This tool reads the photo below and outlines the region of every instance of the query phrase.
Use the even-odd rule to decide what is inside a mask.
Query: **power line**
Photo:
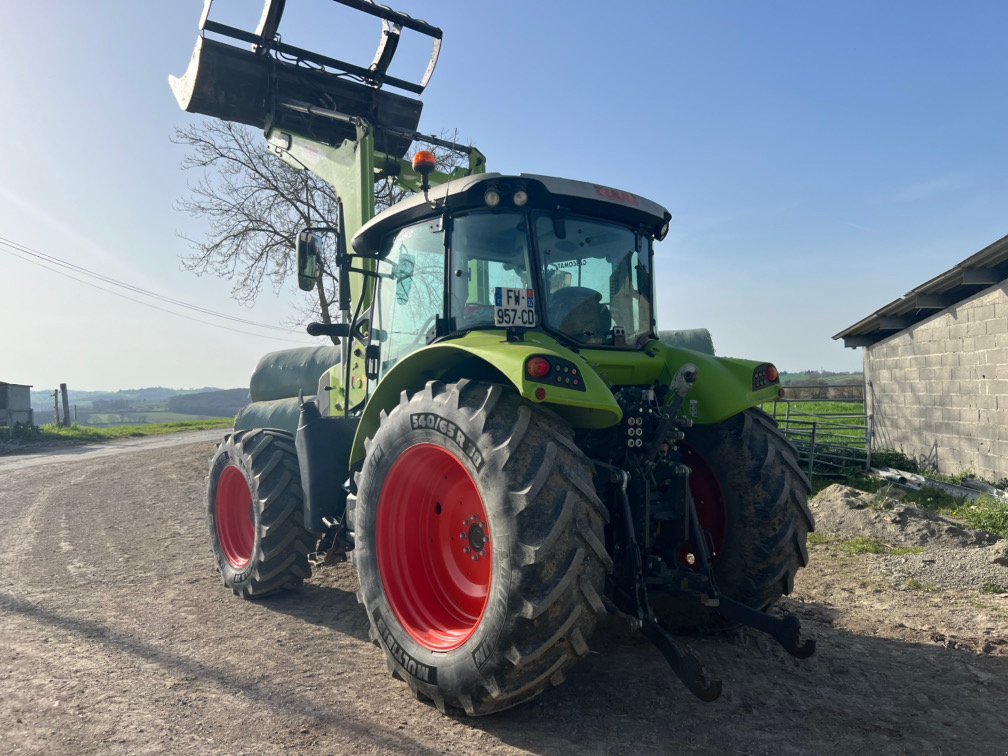
[[[179,300],[115,279],[34,249],[0,236],[0,245],[5,246],[51,264],[81,273],[109,284],[180,307],[227,320],[257,327],[289,333],[296,332],[288,328],[259,322],[215,311]],[[73,279],[85,283],[79,279]]]
[[[10,249],[4,249],[0,246],[0,251],[5,252],[23,261],[37,266],[90,287],[135,303],[178,317],[208,326],[246,335],[250,335],[260,339],[266,339],[291,344],[291,339],[271,336],[234,328],[217,323],[204,320],[158,306],[152,303],[131,297],[119,292],[98,285],[92,282],[81,279],[30,257],[25,257]],[[4,243],[0,237],[0,244]],[[248,321],[255,325],[254,321]],[[265,327],[278,328],[273,326]]]

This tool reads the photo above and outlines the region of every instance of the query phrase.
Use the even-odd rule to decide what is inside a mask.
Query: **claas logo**
[[[611,201],[619,202],[636,206],[639,204],[637,196],[628,192],[612,188],[598,185],[594,185],[597,194],[602,198]]]

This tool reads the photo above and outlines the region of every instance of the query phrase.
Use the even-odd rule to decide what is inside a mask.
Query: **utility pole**
[[[60,383],[60,389],[62,397],[63,413],[63,425],[68,428],[71,424],[68,397],[67,383]]]
[[[58,390],[54,390],[52,394],[54,401],[54,423],[57,427],[60,425],[59,404],[59,394]]]

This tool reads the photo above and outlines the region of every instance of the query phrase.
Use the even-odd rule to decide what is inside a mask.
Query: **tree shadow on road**
[[[358,742],[371,744],[387,752],[418,752],[425,748],[423,743],[400,730],[369,720],[358,720],[345,707],[337,708],[323,696],[305,694],[290,687],[284,678],[262,679],[254,664],[236,665],[223,662],[216,664],[186,654],[183,647],[147,641],[100,621],[73,616],[11,594],[0,592],[0,613],[22,618],[45,629],[44,636],[55,630],[65,633],[75,640],[93,643],[113,653],[156,665],[181,680],[197,680],[210,683],[225,693],[243,698],[260,708],[300,721],[309,720],[321,730],[329,729],[348,735]],[[341,606],[345,599],[333,594],[334,606]]]

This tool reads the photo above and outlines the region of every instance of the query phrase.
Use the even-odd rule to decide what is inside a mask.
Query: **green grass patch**
[[[905,556],[923,553],[925,549],[920,546],[891,546],[877,539],[866,537],[860,537],[838,542],[826,536],[818,536],[819,540],[815,542],[819,544],[838,543],[839,547],[845,552],[852,555],[859,555],[870,554],[892,556]],[[817,534],[810,534],[808,543],[813,543],[812,536]]]
[[[926,583],[915,578],[909,578],[903,585],[904,590],[932,593],[939,591],[936,585]]]
[[[953,506],[940,510],[941,513],[964,521],[972,528],[988,532],[1003,538],[1008,538],[1008,501],[984,494],[975,501],[971,502],[957,501]]]
[[[33,434],[29,441],[34,442],[69,441],[98,441],[171,434],[189,431],[230,428],[234,421],[228,417],[210,420],[170,422],[166,423],[100,428],[74,425],[69,427],[61,427],[53,425],[42,426],[37,434]]]
[[[1008,592],[1008,588],[1004,586],[992,583],[986,583],[981,586],[980,591],[982,593],[991,595],[1004,593]]]
[[[901,450],[889,449],[873,449],[871,462],[874,467],[891,467],[905,472],[920,473],[920,466],[917,460],[906,455]]]
[[[884,554],[888,553],[888,547],[882,542],[876,539],[864,537],[859,537],[845,541],[840,544],[841,548],[846,552],[853,555],[872,554]]]
[[[814,546],[832,543],[834,539],[824,534],[816,532],[810,532],[807,537],[807,544],[810,546]]]

